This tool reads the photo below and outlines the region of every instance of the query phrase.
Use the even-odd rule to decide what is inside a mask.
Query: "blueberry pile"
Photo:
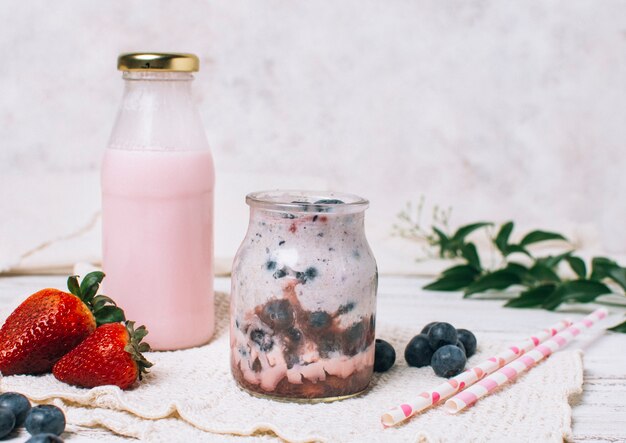
[[[51,405],[43,405],[32,407],[28,399],[22,394],[11,392],[0,394],[0,438],[3,438],[16,429],[24,425],[26,429],[32,436],[26,443],[59,443],[64,441],[59,436],[65,430],[65,417],[62,411],[58,407]]]
[[[477,344],[474,334],[465,329],[457,329],[447,322],[433,322],[426,325],[419,334],[412,338],[406,346],[404,356],[409,366],[422,367],[430,365],[438,376],[445,377],[453,377],[464,370],[467,359],[475,353]]]

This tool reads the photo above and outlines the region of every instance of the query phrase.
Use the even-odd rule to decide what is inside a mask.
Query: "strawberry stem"
[[[138,377],[141,381],[143,375],[149,372],[147,369],[153,366],[153,363],[149,362],[141,353],[150,351],[150,346],[147,342],[142,342],[143,338],[148,334],[146,327],[142,325],[136,329],[134,328],[135,322],[133,321],[126,321],[126,328],[130,338],[129,344],[124,347],[125,351],[129,353],[133,359],[137,364],[139,371]]]

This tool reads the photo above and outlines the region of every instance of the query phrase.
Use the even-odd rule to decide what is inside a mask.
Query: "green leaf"
[[[78,276],[74,275],[73,276],[69,276],[67,281],[67,285],[70,292],[80,298],[82,298],[81,293],[80,286],[78,282]]]
[[[565,257],[565,258],[571,268],[576,274],[580,278],[585,279],[587,272],[585,263],[580,257],[570,256]]]
[[[151,349],[150,345],[147,343],[144,342],[140,343],[138,348],[139,352],[143,353],[144,352],[149,352]]]
[[[512,285],[521,283],[521,279],[516,273],[503,269],[485,275],[481,277],[473,283],[466,289],[464,297],[467,297],[475,293],[483,292],[487,290],[494,289],[500,290],[505,289]]]
[[[145,326],[141,326],[135,330],[134,333],[134,337],[136,338],[137,342],[139,342],[144,339],[147,334],[148,336],[148,332]]]
[[[505,254],[507,249],[509,238],[511,234],[514,227],[514,222],[510,221],[502,225],[498,233],[494,242],[499,251]]]
[[[437,280],[423,287],[423,289],[427,290],[436,291],[456,291],[466,287],[473,282],[475,278],[475,274],[473,275],[469,273],[456,273],[458,274],[446,275],[443,276]]]
[[[592,273],[590,278],[593,280],[601,280],[605,278],[609,278],[622,287],[626,292],[626,268],[622,267],[614,261],[605,257],[596,257],[592,259]]]
[[[567,251],[567,252],[554,256],[549,256],[537,258],[535,262],[540,263],[550,268],[555,269],[562,260],[570,256],[574,251]]]
[[[530,244],[536,243],[549,240],[562,240],[567,241],[567,239],[562,235],[558,233],[538,230],[536,230],[529,233],[524,237],[520,243],[521,246],[526,246]]]
[[[95,312],[99,310],[106,305],[111,305],[115,306],[116,304],[112,299],[104,295],[98,295],[93,298],[91,302],[92,306],[92,310]]]
[[[449,250],[450,240],[446,234],[436,227],[432,227],[433,230],[439,238],[440,253],[439,251],[439,253],[441,258],[445,257],[445,252]]]
[[[608,277],[609,278],[619,285],[626,291],[626,268],[618,266],[608,269]]]
[[[506,267],[505,269],[509,271],[514,273],[519,276],[521,280],[525,280],[524,279],[527,275],[529,271],[527,267],[521,264],[514,262],[509,262]]]
[[[476,246],[472,243],[468,243],[463,245],[461,249],[462,256],[467,260],[469,264],[479,270],[481,269],[481,265],[479,257],[477,251]]]
[[[556,285],[552,283],[549,283],[524,291],[516,298],[510,300],[503,306],[515,308],[524,308],[541,307],[545,299],[554,292]]]
[[[509,244],[511,245],[507,245],[506,250],[504,253],[505,257],[513,253],[522,253],[532,258],[532,257],[528,250],[526,250],[523,246],[514,244]]]
[[[540,263],[536,263],[529,269],[529,274],[537,281],[542,283],[551,282],[555,282],[557,283],[561,281],[560,277],[550,268]]]
[[[108,305],[110,306],[105,306],[98,310],[94,315],[96,318],[97,325],[99,326],[103,324],[121,322],[125,320],[125,316],[123,310],[116,306]]]
[[[105,276],[104,272],[98,271],[93,272],[89,273],[84,277],[80,286],[80,290],[82,294],[82,299],[86,302],[90,302],[96,294],[100,285],[100,284]]]
[[[608,330],[616,332],[626,333],[626,321],[624,321],[624,322],[608,329]]]
[[[468,275],[473,278],[480,273],[477,269],[470,265],[457,265],[443,271],[442,274],[443,276],[462,275]]]
[[[616,262],[612,260],[605,257],[594,257],[591,264],[592,268],[591,279],[594,280],[601,280],[608,276],[608,269],[615,266],[619,266]]]
[[[461,242],[465,239],[465,237],[476,230],[486,226],[490,226],[494,224],[490,222],[479,222],[460,227],[455,233],[452,237],[452,241]]]
[[[588,303],[595,300],[598,296],[611,293],[611,289],[604,284],[597,281],[580,279],[566,282],[558,286],[554,292],[546,299],[542,305],[543,309],[554,310],[562,303],[569,302]]]

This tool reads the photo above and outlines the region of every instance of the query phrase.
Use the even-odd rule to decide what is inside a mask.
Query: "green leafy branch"
[[[529,250],[529,246],[546,241],[560,241],[572,246],[562,234],[541,230],[536,230],[526,233],[518,243],[510,240],[515,225],[511,220],[501,225],[495,235],[488,235],[493,246],[501,258],[500,265],[494,269],[484,267],[475,244],[467,239],[471,233],[495,226],[490,222],[478,222],[462,226],[452,233],[448,233],[449,211],[445,220],[447,224],[438,226],[434,217],[430,232],[419,226],[420,218],[410,218],[405,210],[399,217],[401,225],[394,226],[397,235],[412,240],[425,240],[431,248],[435,249],[438,257],[460,259],[464,263],[455,265],[443,271],[437,280],[425,286],[424,289],[436,291],[464,291],[464,299],[491,290],[500,291],[511,288],[519,288],[517,295],[506,302],[505,306],[512,308],[541,308],[553,311],[563,304],[595,302],[601,295],[620,294],[626,296],[626,269],[607,257],[596,257],[592,259],[589,268],[582,258],[575,255],[573,249],[560,254],[537,257]],[[560,276],[559,269],[563,263],[569,266],[575,278],[569,279]],[[626,321],[610,329],[626,333]],[[527,256],[521,262],[514,259],[520,255]],[[418,207],[420,213],[422,201]]]

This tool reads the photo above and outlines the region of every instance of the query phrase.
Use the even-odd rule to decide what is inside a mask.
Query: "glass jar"
[[[121,105],[102,164],[103,269],[107,275],[104,283],[106,291],[125,311],[127,317],[147,326],[151,347],[156,350],[173,350],[205,344],[214,332],[213,253],[213,223],[214,165],[200,117],[192,96],[193,72],[198,70],[198,58],[191,54],[167,54],[136,53],[120,55],[117,67],[124,72],[125,88]]]
[[[233,264],[231,306],[231,371],[239,385],[253,394],[289,399],[334,400],[358,394],[367,388],[373,371],[377,280],[377,266],[364,233],[364,212],[370,202],[357,196],[346,194],[299,191],[271,191],[248,194],[246,201],[250,207],[250,219],[247,234],[237,253]]]

